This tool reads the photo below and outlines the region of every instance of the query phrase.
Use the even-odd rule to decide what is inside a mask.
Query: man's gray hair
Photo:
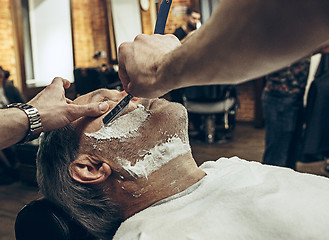
[[[46,133],[42,138],[37,156],[37,180],[41,192],[47,199],[60,206],[88,230],[92,234],[102,239],[112,239],[112,238],[120,224],[123,220],[122,213],[116,204],[110,199],[104,193],[101,187],[93,185],[82,184],[77,182],[72,179],[69,173],[69,169],[70,163],[76,159],[79,153],[79,142],[80,138],[78,134],[72,126],[69,125],[64,128]]]

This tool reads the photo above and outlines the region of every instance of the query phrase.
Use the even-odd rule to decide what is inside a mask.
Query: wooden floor
[[[220,143],[209,144],[193,141],[191,143],[193,154],[198,165],[202,164],[205,161],[212,160],[216,160],[221,157],[228,157],[237,156],[243,159],[257,161],[261,161],[264,148],[264,129],[257,129],[250,125],[246,124],[238,124],[234,132],[234,139],[228,142],[219,144]],[[8,240],[15,239],[14,234],[14,226],[15,218],[20,209],[27,203],[39,197],[38,190],[37,188],[20,182],[17,182],[10,185],[0,186],[0,240]],[[297,170],[304,172],[308,172],[316,174],[321,174],[322,163],[306,164],[298,163]]]
[[[221,157],[230,157],[237,156],[243,159],[255,161],[261,161],[263,155],[264,147],[264,129],[257,129],[249,124],[238,124],[235,129],[233,133],[233,139],[224,143],[215,143],[211,144],[203,143],[199,141],[191,141],[192,152],[195,159],[198,165],[202,164],[204,161],[215,160]]]

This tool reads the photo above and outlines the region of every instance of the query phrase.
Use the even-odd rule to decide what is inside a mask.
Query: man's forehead
[[[104,89],[101,89],[97,90],[91,93],[90,98],[91,99],[97,97],[102,96],[109,93],[109,90]]]
[[[200,13],[194,12],[193,11],[191,15],[195,18],[200,18],[201,17]]]
[[[74,100],[74,102],[78,103],[82,102],[83,103],[90,102],[95,99],[97,99],[103,96],[108,95],[108,91],[110,90],[104,89],[99,89],[87,94],[79,96],[79,97]]]

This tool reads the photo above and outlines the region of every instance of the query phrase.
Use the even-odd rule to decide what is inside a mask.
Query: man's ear
[[[110,165],[104,162],[96,161],[86,154],[81,154],[77,159],[73,161],[70,165],[69,171],[72,178],[76,181],[81,183],[92,184],[97,184],[102,182],[106,180],[111,173],[111,169]]]

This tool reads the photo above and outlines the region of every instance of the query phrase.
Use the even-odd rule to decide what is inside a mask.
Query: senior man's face
[[[82,129],[81,151],[94,155],[101,155],[113,160],[124,159],[129,161],[133,164],[141,159],[155,146],[165,142],[174,137],[178,137],[184,142],[188,142],[187,129],[187,116],[186,109],[180,104],[169,102],[163,99],[153,99],[133,98],[124,114],[118,118],[108,127],[104,126],[102,121],[107,113],[97,118],[80,119],[75,124]],[[101,89],[77,98],[73,103],[80,104],[85,104],[93,102],[107,101],[110,105],[110,110],[127,94],[124,92],[119,92],[115,90]]]

